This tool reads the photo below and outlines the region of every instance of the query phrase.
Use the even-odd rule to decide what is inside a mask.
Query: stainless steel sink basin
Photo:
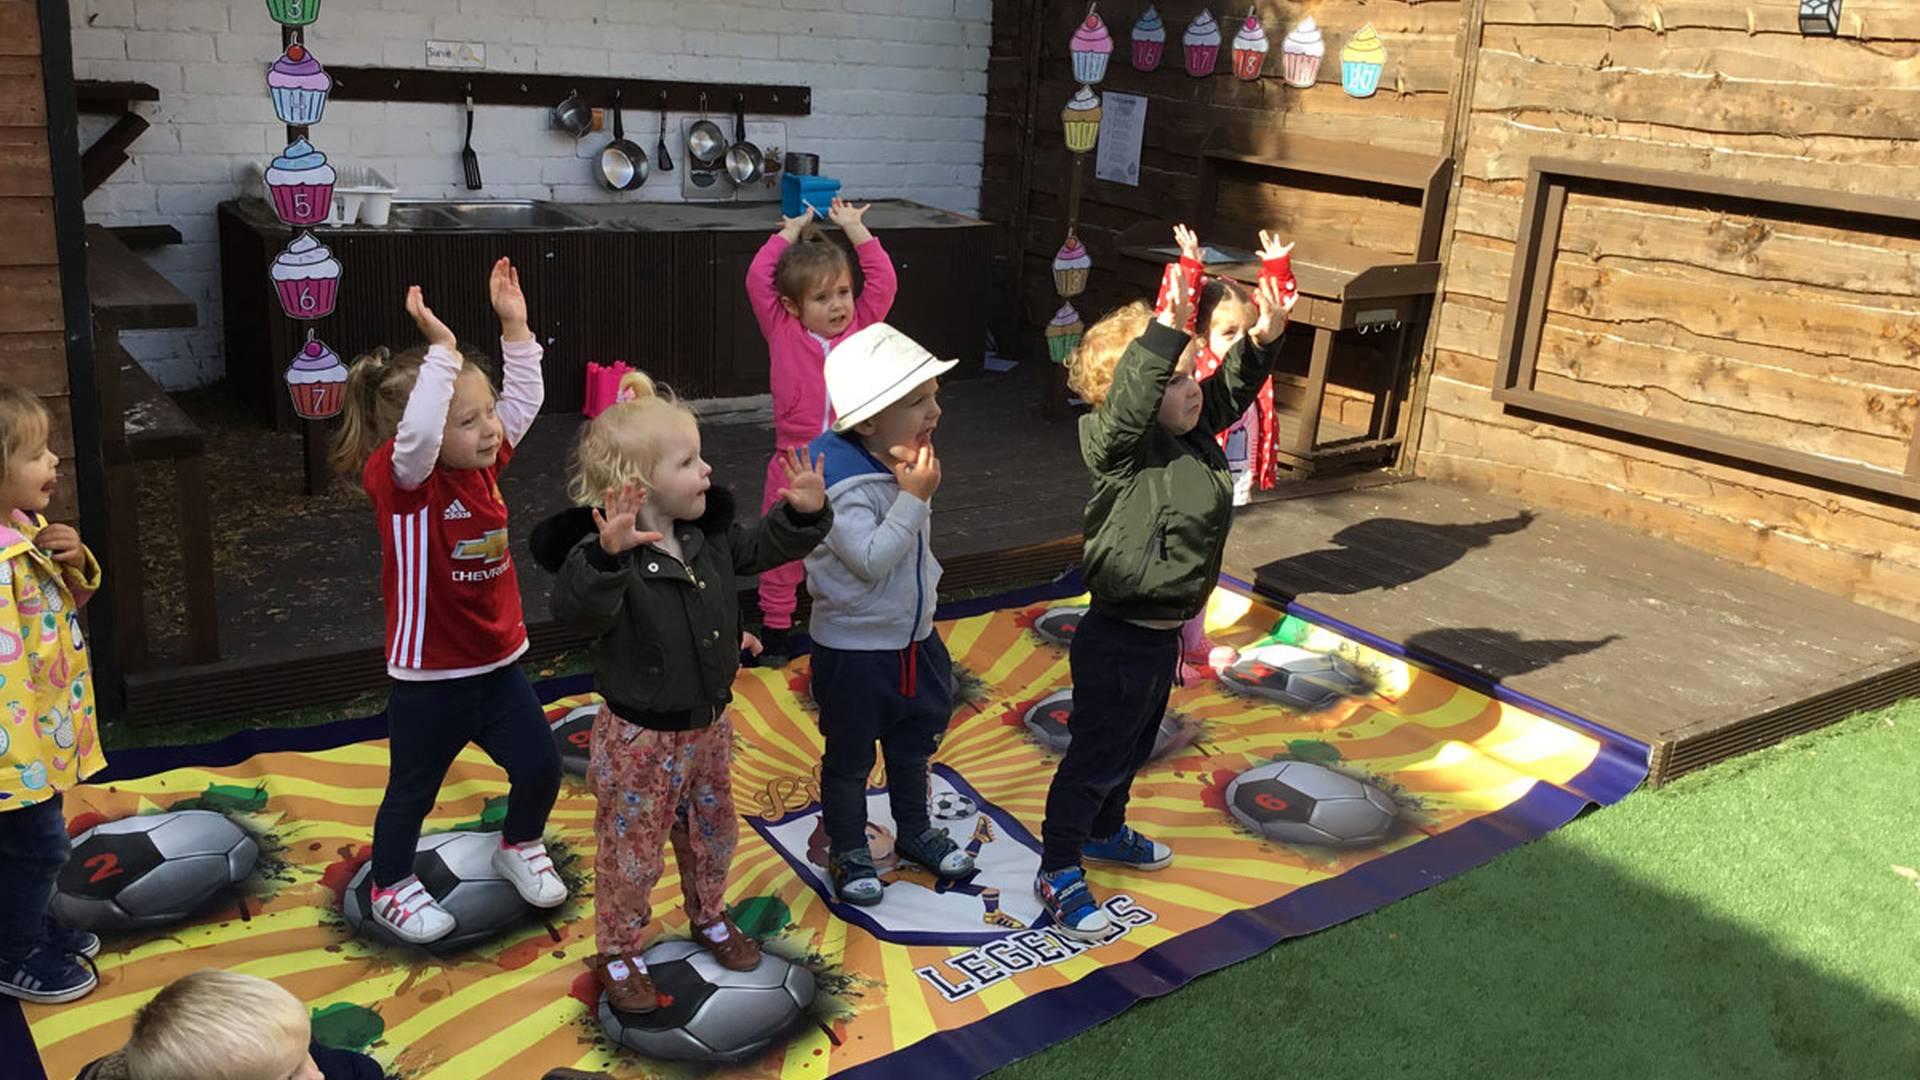
[[[531,200],[500,200],[465,202],[396,202],[391,209],[390,223],[393,227],[430,230],[449,229],[522,230],[583,228],[592,225],[590,221],[555,204]]]

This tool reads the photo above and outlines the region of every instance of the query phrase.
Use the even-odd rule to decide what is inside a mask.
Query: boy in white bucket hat
[[[932,622],[941,569],[930,548],[930,501],[942,475],[930,440],[939,420],[938,377],[953,368],[889,325],[878,322],[847,337],[826,357],[824,377],[837,420],[808,450],[822,461],[835,521],[826,541],[805,559],[811,609],[812,687],[826,741],[820,795],[829,848],[828,872],[841,901],[864,906],[880,903],[884,890],[867,843],[866,787],[878,742],[884,757],[899,854],[942,878],[961,878],[973,870],[973,859],[943,830],[932,828],[928,803],[928,762],[944,734],[952,713],[952,662]]]

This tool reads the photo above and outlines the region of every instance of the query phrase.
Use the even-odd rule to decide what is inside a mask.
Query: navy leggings
[[[438,681],[393,681],[389,702],[390,778],[375,820],[373,843],[373,881],[390,887],[413,873],[413,857],[423,821],[432,810],[448,768],[461,750],[474,742],[507,772],[510,784],[508,809],[502,834],[507,843],[521,843],[541,837],[562,778],[559,755],[545,715],[529,681],[517,664],[462,679]]]

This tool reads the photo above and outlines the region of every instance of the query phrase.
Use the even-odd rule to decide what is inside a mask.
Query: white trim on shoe
[[[537,908],[550,909],[565,904],[569,894],[565,884],[560,879],[542,840],[537,839],[519,844],[507,844],[503,838],[491,859],[494,869],[510,882],[525,902]]]
[[[426,945],[446,937],[456,928],[456,920],[437,901],[414,874],[393,886],[374,890],[370,895],[371,917],[393,935],[411,944]]]

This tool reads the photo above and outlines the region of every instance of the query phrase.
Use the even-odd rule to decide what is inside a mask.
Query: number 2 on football
[[[117,854],[108,852],[94,855],[84,860],[84,866],[95,871],[88,879],[88,883],[99,883],[110,877],[121,875],[125,872],[119,865]]]

